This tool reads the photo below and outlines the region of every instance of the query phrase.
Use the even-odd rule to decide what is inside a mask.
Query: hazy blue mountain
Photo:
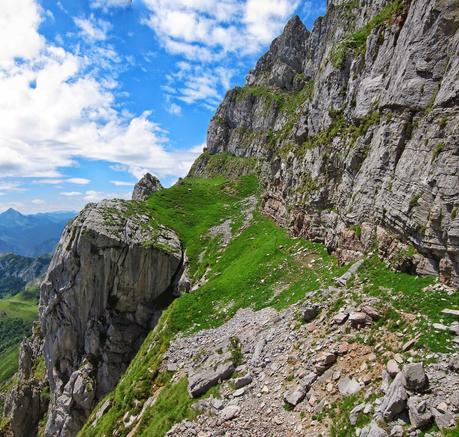
[[[7,254],[3,255],[0,255],[0,299],[6,295],[11,295],[23,290],[26,285],[27,284],[41,277],[45,273],[51,258],[50,255],[43,255],[35,258],[22,256],[13,254]]]
[[[65,224],[75,216],[76,212],[61,212],[43,213],[28,215],[23,214],[11,208],[0,214],[0,253],[13,253],[24,256],[35,257],[40,255],[52,253],[59,239]]]

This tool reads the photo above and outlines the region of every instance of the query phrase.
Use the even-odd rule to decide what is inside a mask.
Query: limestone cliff
[[[88,205],[64,231],[41,289],[40,316],[44,338],[44,355],[51,392],[51,402],[46,432],[48,436],[73,436],[80,429],[97,400],[112,389],[138,349],[146,335],[155,324],[164,306],[171,297],[176,277],[180,274],[183,256],[180,242],[174,232],[158,224],[139,203],[114,200]]]
[[[318,19],[309,33],[298,17],[294,17],[247,77],[246,86],[229,91],[213,117],[208,130],[207,146],[210,154],[225,152],[239,156],[257,158],[266,189],[263,204],[264,211],[298,235],[323,242],[343,260],[352,260],[368,250],[378,241],[380,256],[390,259],[396,267],[419,273],[440,274],[443,280],[459,283],[459,146],[459,57],[459,0],[329,1],[327,15]],[[204,155],[193,168],[193,174],[205,174]]]

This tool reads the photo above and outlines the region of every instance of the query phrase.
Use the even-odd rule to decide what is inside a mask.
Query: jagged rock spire
[[[260,85],[273,86],[281,89],[292,90],[298,87],[294,77],[303,71],[303,62],[306,56],[306,42],[310,34],[298,16],[293,16],[286,25],[281,35],[273,41],[267,53],[261,57],[254,68],[247,77],[247,85]]]
[[[142,201],[147,199],[150,195],[162,189],[163,187],[160,182],[159,179],[147,172],[139,181],[135,186],[132,195],[132,200]]]

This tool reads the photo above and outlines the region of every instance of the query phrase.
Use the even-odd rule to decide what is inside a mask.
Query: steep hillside
[[[229,91],[209,125],[207,149],[194,164],[188,177],[166,190],[149,174],[137,184],[132,201],[111,200],[88,205],[64,231],[40,291],[40,328],[21,348],[21,366],[5,404],[2,433],[18,437],[40,434],[50,436],[261,436],[453,436],[459,434],[459,295],[458,291],[459,197],[458,101],[459,65],[459,4],[457,0],[329,1],[326,17],[319,18],[310,33],[295,16],[248,75],[246,86]]]
[[[257,158],[267,190],[263,200],[263,210],[298,235],[323,242],[344,261],[355,259],[378,242],[380,255],[404,270],[424,274],[439,274],[458,285],[459,203],[458,94],[459,4],[457,0],[394,0],[390,1],[329,1],[326,16],[317,20],[310,33],[297,17],[292,18],[281,35],[248,75],[246,86],[229,91],[209,126],[207,144],[209,154],[224,152],[239,156]],[[199,176],[203,164],[197,163],[192,173]]]

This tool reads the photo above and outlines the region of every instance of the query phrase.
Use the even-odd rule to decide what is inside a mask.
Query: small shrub
[[[357,225],[353,225],[352,228],[358,238],[360,238],[362,234],[362,230],[361,226]]]
[[[445,116],[441,118],[438,122],[438,126],[440,129],[444,129],[446,127],[447,121],[447,117]]]
[[[432,152],[432,161],[436,159],[441,152],[443,152],[444,148],[445,148],[445,144],[443,143],[438,143],[435,147]]]
[[[411,209],[418,205],[418,202],[421,197],[421,194],[417,193],[419,194],[414,194],[411,198],[409,202],[409,209]]]
[[[230,350],[233,363],[236,366],[242,363],[243,359],[243,354],[241,349],[240,340],[236,337],[234,336],[230,338]]]

